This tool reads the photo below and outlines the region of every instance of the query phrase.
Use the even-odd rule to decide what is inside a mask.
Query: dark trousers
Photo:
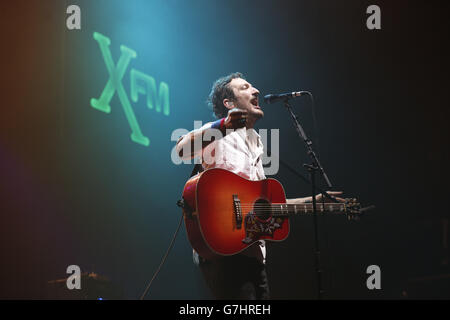
[[[199,265],[206,281],[213,294],[216,299],[226,299],[231,300],[235,299],[250,300],[261,300],[270,298],[268,281],[265,266],[255,258],[245,256],[240,254],[228,257],[224,257],[218,260],[206,261],[202,261]]]

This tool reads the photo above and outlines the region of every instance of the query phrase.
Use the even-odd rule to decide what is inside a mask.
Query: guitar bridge
[[[237,229],[241,229],[242,227],[242,213],[241,204],[240,200],[237,195],[233,195],[233,204],[236,222],[236,227]]]

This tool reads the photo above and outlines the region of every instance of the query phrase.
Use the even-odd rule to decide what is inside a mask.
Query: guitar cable
[[[144,292],[140,298],[140,300],[143,300],[147,294],[154,280],[160,271],[160,270],[164,264],[173,246],[183,221],[184,213],[180,216],[180,220],[176,230],[173,236],[170,244],[165,254],[162,259],[160,264],[154,274],[152,278],[149,282]],[[195,164],[191,173],[190,177],[191,177],[200,172],[201,172],[202,168],[201,164]],[[177,201],[177,205],[180,207],[184,208],[186,204],[185,205],[184,199],[182,200]]]
[[[148,292],[154,280],[160,271],[166,260],[168,256],[168,255],[173,247],[174,243],[179,231],[182,224],[183,218],[183,214],[182,214],[176,230],[173,236],[169,246],[165,254],[162,259],[160,264],[154,274],[152,278],[149,282],[144,292],[140,298],[140,300],[144,300],[144,299]]]

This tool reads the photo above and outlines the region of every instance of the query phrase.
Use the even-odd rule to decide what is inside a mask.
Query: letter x
[[[116,67],[114,64],[109,46],[110,46],[110,39],[100,33],[94,32],[93,37],[98,42],[110,77],[99,99],[92,98],[90,102],[92,107],[109,114],[111,110],[109,103],[117,90],[119,98],[132,131],[131,137],[132,141],[148,146],[150,142],[148,138],[143,135],[130,104],[129,100],[121,82],[129,63],[131,59],[137,56],[135,51],[122,45],[120,48],[121,54]]]

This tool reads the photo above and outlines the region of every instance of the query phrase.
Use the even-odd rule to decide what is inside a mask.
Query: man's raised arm
[[[223,118],[213,122],[208,123],[198,129],[193,130],[184,136],[181,136],[176,145],[176,152],[181,159],[190,159],[201,156],[204,148],[205,148],[217,138],[225,136],[227,129],[236,129],[244,127],[246,122],[247,111],[239,109],[231,109],[226,118]]]

